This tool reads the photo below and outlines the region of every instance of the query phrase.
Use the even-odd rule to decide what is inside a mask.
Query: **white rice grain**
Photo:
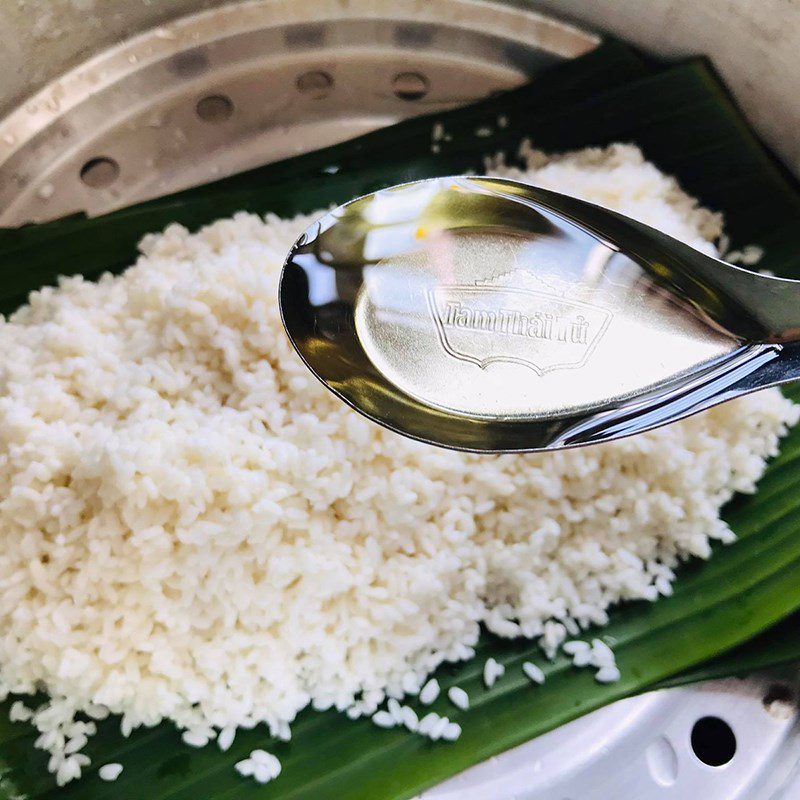
[[[428,681],[419,693],[419,701],[424,705],[430,705],[437,699],[440,693],[440,686],[437,680],[435,678]]]
[[[379,727],[384,728],[390,728],[395,727],[398,723],[391,713],[384,710],[380,710],[371,716],[372,722]]]
[[[566,642],[562,646],[562,650],[567,654],[571,656],[575,656],[579,654],[589,652],[591,646],[587,642],[580,640],[571,640]]]
[[[595,680],[600,683],[612,683],[618,681],[621,676],[619,669],[615,666],[605,666],[598,670],[595,676]]]
[[[421,719],[417,728],[417,733],[425,736],[429,735],[434,726],[438,723],[440,716],[434,712],[430,712]]]
[[[217,738],[217,743],[220,750],[226,752],[232,745],[235,738],[236,730],[233,726],[227,726],[221,730]]]
[[[111,782],[117,780],[123,770],[123,765],[119,763],[114,762],[112,763],[108,763],[100,767],[98,771],[98,775],[102,780]]]
[[[601,668],[605,666],[613,666],[615,663],[615,656],[613,651],[606,643],[599,639],[592,639],[592,665]]]
[[[33,710],[26,707],[22,701],[18,700],[13,702],[9,710],[9,720],[13,722],[23,721],[22,722],[28,721],[32,718],[34,713]]]
[[[445,716],[441,716],[431,725],[428,734],[429,738],[434,741],[440,739],[450,724],[450,720]]]
[[[209,737],[205,733],[192,730],[183,732],[182,737],[183,742],[191,747],[200,748],[204,747],[209,742]]]
[[[251,752],[249,758],[240,761],[235,764],[236,771],[243,777],[252,777],[257,783],[264,784],[278,777],[281,771],[281,765],[279,760],[275,756],[261,749],[257,749]]]
[[[462,710],[467,710],[469,707],[469,694],[462,688],[454,686],[449,689],[447,694],[450,701],[458,708]]]
[[[442,740],[449,741],[455,741],[460,737],[462,730],[461,726],[455,722],[449,721],[447,725],[443,729],[440,735]]]
[[[409,731],[414,732],[417,730],[419,723],[418,715],[416,713],[410,706],[403,706],[401,709],[402,719],[402,723]]]
[[[403,708],[395,698],[390,698],[387,703],[387,709],[396,724],[403,724],[404,720],[403,713]]]
[[[531,662],[527,661],[522,664],[522,669],[525,674],[533,683],[542,684],[545,682],[545,675],[541,668]]]
[[[494,659],[492,656],[485,663],[483,671],[483,680],[487,689],[491,688],[495,683],[497,679],[501,677],[505,672],[505,667]]]

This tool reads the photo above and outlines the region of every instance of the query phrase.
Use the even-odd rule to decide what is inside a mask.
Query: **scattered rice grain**
[[[449,689],[447,694],[451,703],[462,710],[467,710],[469,707],[469,695],[463,688],[455,686]]]
[[[437,699],[440,693],[440,686],[437,680],[435,678],[428,681],[419,693],[419,700],[424,705],[430,705]]]
[[[100,767],[98,771],[98,775],[102,780],[111,782],[117,780],[123,770],[123,765],[119,763],[114,762],[112,763],[108,763]]]
[[[543,684],[545,681],[545,675],[541,668],[531,662],[527,661],[522,664],[522,669],[526,676],[533,682],[537,684]]]

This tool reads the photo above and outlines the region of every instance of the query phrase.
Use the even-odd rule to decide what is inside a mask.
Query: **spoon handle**
[[[618,408],[592,415],[565,429],[553,440],[549,447],[558,448],[611,440],[674,422],[750,392],[800,379],[800,342],[785,343],[763,343],[744,346],[731,355],[722,358],[700,373],[666,391],[662,387],[634,403],[624,403]]]
[[[705,316],[737,338],[752,342],[791,342],[800,340],[800,281],[761,274],[728,263],[705,254],[651,227],[597,205],[533,186],[529,192],[531,198],[635,259],[655,281],[688,301]]]

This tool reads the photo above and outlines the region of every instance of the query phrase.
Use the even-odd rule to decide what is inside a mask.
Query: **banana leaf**
[[[240,732],[230,750],[187,748],[171,725],[137,731],[125,740],[113,718],[102,723],[87,749],[94,763],[82,780],[59,790],[45,771],[46,756],[32,747],[35,736],[27,726],[0,720],[0,797],[177,800],[403,800],[471,765],[610,702],[670,681],[703,679],[780,662],[797,656],[800,600],[800,484],[796,468],[800,452],[800,429],[788,436],[753,497],[737,497],[724,512],[739,540],[717,551],[711,561],[685,564],[671,597],[654,604],[632,603],[619,607],[599,635],[614,647],[623,678],[615,684],[599,686],[590,671],[576,669],[563,656],[546,663],[530,642],[483,637],[473,662],[442,666],[437,675],[443,688],[458,684],[471,694],[471,709],[459,712],[442,696],[431,708],[461,723],[464,732],[456,743],[435,743],[399,730],[380,730],[367,720],[351,721],[334,713],[303,712],[295,723],[291,742],[272,742],[263,728]],[[510,125],[487,139],[474,136],[475,108],[418,119],[303,158],[253,172],[250,182],[244,177],[93,220],[77,218],[0,234],[0,264],[6,308],[14,305],[24,293],[64,272],[83,271],[89,276],[130,263],[137,233],[178,218],[192,227],[238,208],[287,214],[310,209],[398,181],[481,168],[486,150],[514,149],[524,134],[542,149],[563,150],[618,141],[635,141],[660,168],[673,174],[705,204],[725,212],[736,243],[759,242],[768,248],[764,264],[778,273],[800,277],[800,196],[796,185],[756,139],[705,60],[696,60],[659,71],[633,59],[624,77],[570,96],[544,90],[538,102],[536,86],[491,100],[490,116],[508,114]],[[275,782],[260,787],[237,776],[232,765],[258,746],[279,756],[284,770]],[[491,655],[506,666],[506,675],[488,692],[480,680],[484,660]],[[431,122],[440,120],[453,135],[452,145],[435,154],[430,151]],[[531,658],[545,669],[546,684],[534,687],[522,673],[521,663]],[[95,768],[110,761],[121,761],[126,769],[114,784],[101,782]],[[589,88],[576,63],[570,80]],[[788,394],[800,401],[800,390]]]
[[[800,614],[794,613],[776,625],[743,644],[716,657],[661,681],[648,689],[680,686],[714,679],[732,677],[745,677],[758,671],[786,667],[796,667],[800,662]]]

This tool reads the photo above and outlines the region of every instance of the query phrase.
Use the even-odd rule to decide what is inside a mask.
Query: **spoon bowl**
[[[607,441],[668,423],[744,393],[800,377],[800,282],[757,274],[719,261],[647,226],[590,203],[507,179],[461,176],[420,181],[378,191],[332,210],[302,234],[288,255],[280,280],[279,301],[285,328],[295,348],[315,375],[344,401],[377,422],[404,435],[449,448],[486,452],[547,450]]]

